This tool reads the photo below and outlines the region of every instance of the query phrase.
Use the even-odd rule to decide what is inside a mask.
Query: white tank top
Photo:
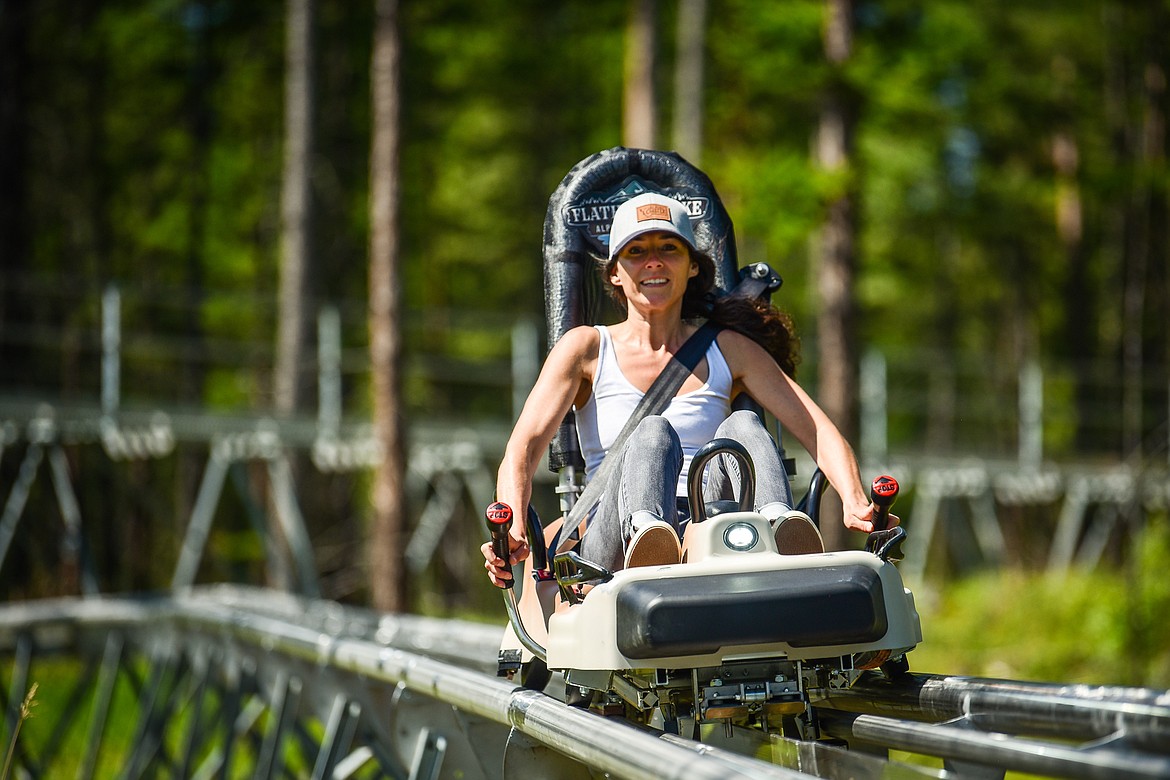
[[[644,394],[628,381],[619,366],[608,329],[603,325],[595,325],[600,335],[599,353],[591,395],[585,404],[576,411],[576,422],[581,451],[586,464],[587,479],[591,479],[611,446]],[[677,488],[677,495],[686,496],[686,479],[692,457],[698,449],[713,438],[718,427],[730,414],[730,394],[733,382],[730,369],[714,339],[705,354],[708,367],[708,379],[699,389],[674,397],[663,413],[679,435],[683,447],[684,461]]]

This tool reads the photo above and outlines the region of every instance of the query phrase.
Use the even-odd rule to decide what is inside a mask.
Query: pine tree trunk
[[[311,171],[314,144],[313,121],[315,102],[313,85],[315,0],[288,0],[286,26],[285,117],[285,142],[281,205],[281,248],[276,349],[273,382],[273,402],[277,417],[293,417],[304,407],[306,390],[305,353],[310,331],[308,280],[310,263],[312,210]],[[294,578],[288,564],[289,556],[277,554],[268,558],[268,579],[271,586],[286,590],[292,589]],[[271,485],[268,506],[268,532],[273,540],[270,549],[287,550],[287,541],[277,519],[275,487]],[[292,459],[293,485],[300,466]]]
[[[1162,169],[1165,152],[1165,112],[1166,72],[1164,66],[1164,29],[1150,27],[1166,18],[1158,9],[1137,9],[1122,6],[1106,8],[1106,24],[1118,37],[1110,61],[1110,114],[1114,124],[1115,148],[1131,174],[1130,200],[1125,206],[1122,237],[1124,280],[1122,299],[1122,456],[1139,458],[1143,455],[1145,422],[1145,387],[1149,358],[1159,354],[1154,351],[1156,322],[1164,320],[1165,314],[1154,311],[1160,285],[1150,284],[1160,275],[1157,260],[1164,244],[1166,207],[1163,187],[1149,173]]]
[[[283,416],[295,414],[302,405],[305,385],[302,363],[310,322],[307,309],[307,283],[311,237],[311,158],[313,151],[313,128],[314,98],[312,80],[314,54],[312,30],[315,0],[287,0],[285,99],[285,144],[281,207],[282,226],[277,335],[274,375],[274,406],[277,414]]]
[[[1089,256],[1083,242],[1083,224],[1084,220],[1079,181],[1079,144],[1071,132],[1062,130],[1055,134],[1052,143],[1052,157],[1055,174],[1055,221],[1058,238],[1064,251],[1066,272],[1063,294],[1065,300],[1077,303],[1066,308],[1064,331],[1076,384],[1075,393],[1078,422],[1076,439],[1079,450],[1088,451],[1094,447],[1092,425],[1095,405],[1102,402],[1093,391],[1091,364],[1083,356],[1097,354],[1098,321],[1095,306],[1089,303],[1097,299],[1090,277]]]
[[[399,47],[396,0],[377,0],[371,77],[373,125],[370,170],[370,236],[369,321],[373,399],[374,432],[383,456],[375,470],[372,492],[373,524],[371,531],[370,570],[371,602],[376,609],[400,612],[409,608],[405,562],[406,522],[404,436],[402,426],[399,368],[401,348],[398,271],[399,135]]]
[[[705,24],[708,0],[680,0],[678,12],[677,45],[675,72],[675,108],[673,120],[673,144],[676,151],[695,165],[701,165],[703,121],[703,97]]]
[[[631,0],[631,14],[626,43],[623,125],[623,142],[626,147],[653,149],[657,134],[655,105],[656,97],[654,75],[656,60],[656,0]]]
[[[1143,362],[1150,364],[1149,375],[1155,374],[1154,367],[1167,356],[1166,274],[1170,241],[1167,224],[1170,214],[1166,172],[1168,71],[1167,62],[1170,47],[1166,42],[1166,26],[1170,21],[1170,10],[1163,4],[1150,4],[1144,25],[1144,46],[1140,77],[1141,113],[1139,160],[1141,198],[1137,205],[1143,227],[1143,246],[1146,259],[1140,284],[1145,291],[1142,318],[1139,324]],[[1162,419],[1167,407],[1147,409],[1146,377],[1138,376],[1141,381],[1136,391],[1135,438],[1133,454],[1142,454],[1147,447],[1154,449],[1165,445],[1165,439],[1157,443],[1145,440],[1146,420]]]
[[[200,2],[189,32],[192,55],[187,78],[186,121],[191,143],[189,162],[189,203],[184,270],[183,337],[191,346],[191,358],[183,361],[177,370],[181,401],[196,407],[204,403],[205,382],[210,358],[203,313],[206,296],[207,240],[207,223],[210,206],[210,162],[214,123],[211,87],[215,66],[207,2]],[[177,450],[178,517],[190,519],[207,459],[203,449],[180,446]],[[288,579],[282,572],[269,570],[269,581],[278,588],[287,585]],[[141,555],[149,556],[157,554],[147,544],[140,544],[126,549],[139,550]],[[149,570],[148,560],[137,564],[141,571]],[[109,51],[109,57],[116,58],[119,52]],[[106,203],[108,197],[103,193],[101,200]],[[99,182],[98,187],[109,186]]]
[[[817,283],[818,387],[819,402],[850,442],[857,436],[857,354],[854,328],[855,310],[854,290],[856,217],[855,208],[855,186],[851,179],[850,164],[854,123],[854,108],[839,74],[852,49],[852,9],[850,0],[827,0],[824,45],[825,54],[834,74],[822,104],[817,141],[818,164],[844,184],[829,203],[820,238],[819,262],[814,274]],[[821,525],[827,549],[841,549],[849,543],[841,519],[841,507],[835,496],[827,493]]]
[[[0,188],[0,257],[4,258],[4,284],[0,285],[0,329],[14,329],[18,324],[32,320],[31,303],[21,291],[19,283],[33,266],[29,248],[28,224],[30,216],[27,167],[28,127],[27,114],[31,100],[28,87],[30,63],[28,33],[31,14],[27,3],[6,4],[0,15],[0,66],[0,181],[5,182]],[[32,366],[32,360],[29,348],[0,339],[0,366]]]

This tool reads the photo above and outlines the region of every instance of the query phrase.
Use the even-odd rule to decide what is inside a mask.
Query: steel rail
[[[406,650],[390,648],[362,639],[330,636],[274,618],[246,614],[242,621],[239,609],[203,602],[185,604],[180,619],[186,626],[213,632],[228,632],[233,638],[274,653],[315,660],[320,664],[390,683],[395,683],[468,712],[514,728],[541,743],[592,768],[624,778],[652,780],[720,780],[736,778],[801,778],[801,774],[759,762],[746,769],[741,758],[717,750],[697,756],[619,721],[600,719],[539,693],[522,689],[509,682]]]
[[[200,688],[211,687],[239,725],[226,730],[221,766],[231,761],[231,742],[250,730],[262,708],[279,724],[309,712],[326,726],[318,760],[322,768],[355,765],[375,754],[383,767],[432,765],[477,756],[479,777],[511,776],[483,766],[516,755],[548,775],[550,755],[620,778],[797,778],[801,769],[826,777],[882,777],[882,763],[865,751],[892,748],[941,756],[947,769],[1002,768],[1078,778],[1170,778],[1170,693],[1145,689],[1048,684],[911,674],[892,679],[867,673],[851,689],[811,692],[823,730],[856,748],[847,755],[823,743],[800,743],[775,734],[705,734],[702,745],[573,708],[543,694],[525,690],[493,676],[501,628],[465,622],[383,614],[254,588],[209,586],[158,597],[63,599],[0,606],[0,653],[13,659],[10,696],[17,695],[38,657],[56,653],[103,660],[94,681],[95,712],[103,711],[121,658],[150,658],[151,674],[139,683],[142,744],[135,746],[134,765],[144,769],[153,759],[169,718],[176,716],[173,678],[186,673]],[[276,747],[292,727],[276,725],[264,735],[263,766],[275,766]],[[102,728],[93,724],[86,754],[91,771]],[[341,755],[356,729],[361,729],[361,745],[348,756]],[[779,766],[749,758],[770,753]],[[413,736],[402,738],[403,720]]]
[[[325,670],[336,684],[346,675],[390,692],[405,689],[509,728],[600,773],[637,780],[721,780],[728,778],[795,780],[807,775],[713,748],[700,754],[662,740],[623,721],[604,719],[482,672],[498,647],[500,629],[467,625],[457,630],[451,622],[395,615],[391,620],[358,611],[314,608],[314,603],[270,598],[267,591],[214,589],[142,600],[109,599],[61,600],[10,605],[0,608],[0,652],[68,652],[84,647],[102,647],[112,631],[141,646],[192,649],[203,643],[236,660],[235,665],[254,666],[259,658],[295,669]],[[319,694],[333,722],[344,717],[342,692]],[[490,655],[468,655],[482,651],[491,635]],[[289,614],[299,603],[307,607],[299,615]],[[27,661],[17,671],[27,672]]]
[[[944,756],[986,766],[1006,768],[1018,771],[1090,780],[1153,780],[1170,777],[1170,756],[1141,754],[1128,749],[1110,750],[1108,742],[1095,744],[1091,749],[1011,737],[1003,734],[987,734],[976,731],[961,722],[937,724],[914,722],[879,716],[820,710],[818,714],[821,725],[829,735],[851,741],[856,740],[917,753]]]
[[[1123,687],[1039,683],[911,673],[891,680],[879,674],[867,674],[850,688],[827,692],[819,703],[830,709],[863,714],[882,715],[917,721],[938,722],[962,719],[979,730],[1037,737],[1049,737],[1072,740],[1097,740],[1119,736],[1133,746],[1170,754],[1170,691]]]

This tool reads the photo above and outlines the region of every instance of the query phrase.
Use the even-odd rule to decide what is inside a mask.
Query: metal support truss
[[[0,568],[6,558],[47,447],[53,488],[64,526],[61,542],[61,558],[80,570],[80,584],[82,592],[88,596],[97,595],[98,589],[97,580],[83,541],[81,511],[72,485],[67,458],[61,445],[54,442],[55,426],[51,418],[43,418],[40,426],[33,426],[38,432],[31,437],[17,477],[0,514]]]
[[[375,613],[265,590],[218,586],[152,598],[55,600],[0,607],[0,656],[10,659],[0,739],[12,740],[24,691],[36,679],[57,689],[52,708],[23,726],[13,753],[15,777],[231,777],[396,778],[404,779],[549,777],[690,778],[1002,778],[1006,769],[1071,778],[1158,778],[1170,776],[1170,693],[1143,689],[1053,685],[907,674],[892,680],[871,673],[846,690],[813,691],[820,729],[838,741],[804,742],[723,724],[703,724],[701,743],[641,729],[573,707],[542,693],[519,688],[493,675],[501,629],[477,624]],[[890,748],[941,757],[943,770],[888,762]]]
[[[0,609],[0,653],[12,659],[4,733],[9,734],[28,680],[63,656],[83,662],[65,697],[72,703],[25,725],[14,756],[16,776],[143,777],[209,778],[230,776],[339,778],[388,777],[403,779],[609,776],[631,778],[797,778],[797,773],[710,748],[697,755],[625,724],[573,709],[541,693],[524,690],[492,675],[500,628],[403,616],[385,616],[261,590],[214,587],[156,599],[65,600],[12,605]],[[115,733],[114,721],[131,723],[132,738]],[[112,708],[114,699],[133,705]]]

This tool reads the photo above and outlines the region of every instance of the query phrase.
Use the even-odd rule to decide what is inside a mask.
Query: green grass
[[[988,572],[939,587],[916,587],[915,592],[923,628],[924,642],[909,657],[913,671],[1043,681],[1170,688],[1170,597],[1170,579],[1163,574],[1170,561],[1170,533],[1165,522],[1150,526],[1135,545],[1129,564],[1118,568],[1100,567],[1093,571],[1074,569],[1061,574],[1012,571]]]
[[[74,690],[86,671],[84,663],[65,657],[35,658],[28,679],[37,681],[34,712],[23,723],[19,733],[20,761],[13,761],[12,776],[18,777],[30,758],[45,778],[77,777],[88,746],[95,701],[95,685],[91,682],[80,697],[73,698]],[[125,771],[139,725],[139,694],[123,671],[115,684],[94,773],[95,777],[116,777]],[[175,706],[163,736],[166,754],[174,767],[185,755],[193,713],[193,680],[189,678],[170,695]],[[240,738],[236,740],[228,778],[251,778],[257,758],[257,744],[271,727],[273,713],[265,710],[251,727],[250,734],[256,739]],[[203,723],[212,723],[218,734],[193,756],[193,767],[199,767],[220,747],[226,724],[214,719],[219,702],[212,698],[204,702]],[[298,742],[286,734],[283,761],[287,772],[296,777],[308,776],[317,756],[304,754]],[[145,659],[130,662],[140,680],[146,685],[151,675]],[[302,723],[311,737],[320,740],[325,726],[315,718]],[[357,774],[363,778],[377,776],[376,767],[369,765]],[[63,715],[69,716],[70,722],[61,731],[57,731]],[[11,663],[0,668],[11,675]],[[5,756],[10,755],[10,747],[5,745]]]
[[[33,712],[38,703],[36,699],[38,684],[34,682],[29,688],[21,704],[12,729],[12,735],[5,756],[2,769],[0,769],[0,780],[7,780],[14,760],[20,732],[25,722],[33,716]]]
[[[1170,687],[1170,611],[1170,579],[1162,575],[1170,561],[1170,527],[1163,521],[1151,524],[1133,546],[1127,565],[1112,568],[1105,566],[1092,570],[1074,569],[1064,573],[1005,571],[987,572],[943,585],[915,587],[915,594],[923,629],[923,643],[909,655],[911,671],[1046,682],[1139,686],[1162,689]],[[939,759],[891,751],[891,758],[937,768],[943,765]],[[1034,776],[1009,771],[1004,780],[1028,780]]]

